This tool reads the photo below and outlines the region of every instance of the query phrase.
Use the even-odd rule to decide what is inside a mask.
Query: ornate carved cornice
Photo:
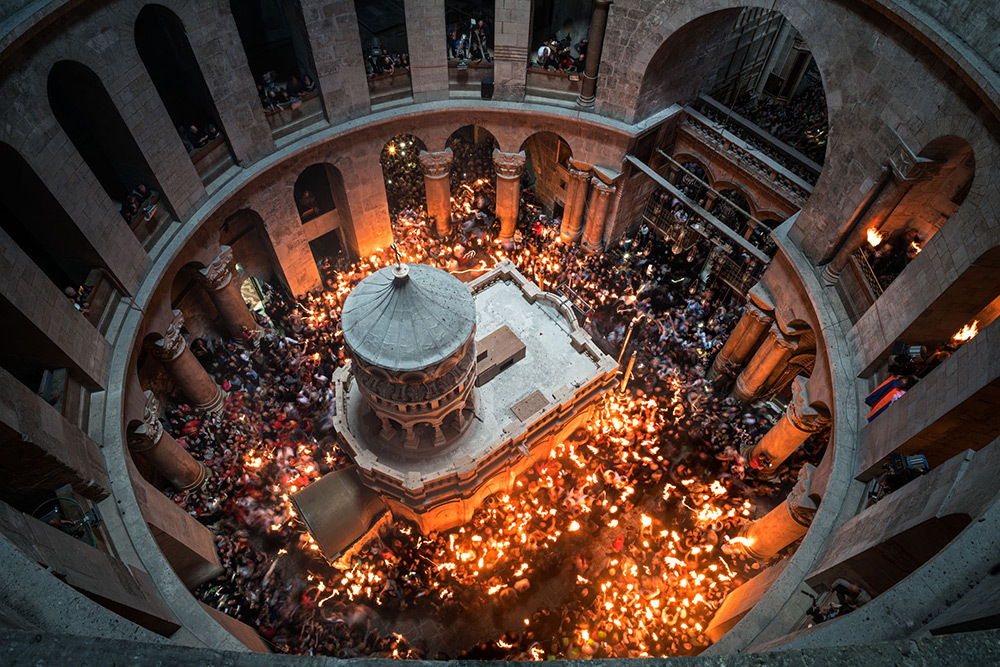
[[[207,290],[214,291],[221,289],[230,283],[233,273],[231,269],[233,255],[231,247],[223,245],[217,258],[212,260],[208,267],[199,270],[200,278],[203,285]]]
[[[582,181],[586,180],[590,176],[590,172],[586,170],[581,170],[570,166],[568,170],[569,177],[575,179]]]
[[[451,149],[447,148],[444,151],[432,152],[421,151],[418,157],[424,176],[433,179],[441,178],[449,176],[454,155]]]
[[[606,184],[600,179],[596,177],[592,177],[591,183],[596,192],[601,196],[606,197],[612,195],[616,190],[616,186]]]
[[[150,349],[155,358],[162,360],[167,360],[174,359],[182,353],[185,347],[186,342],[182,334],[181,329],[184,323],[184,317],[181,311],[177,310],[173,310],[173,319],[168,326],[162,338],[151,345]]]
[[[524,151],[517,153],[506,153],[494,148],[493,158],[495,169],[499,178],[512,179],[520,178],[526,161],[526,156]]]
[[[900,182],[906,182],[924,179],[932,176],[937,164],[934,160],[919,157],[905,144],[901,142],[889,160],[889,164],[895,179]]]

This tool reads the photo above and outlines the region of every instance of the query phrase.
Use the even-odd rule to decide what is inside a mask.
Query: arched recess
[[[152,205],[154,196],[160,205],[170,205],[165,199],[160,200],[161,187],[152,169],[99,78],[91,69],[77,62],[64,60],[55,63],[50,70],[47,82],[48,99],[56,119],[110,198],[122,211],[122,215],[141,241],[145,241],[153,230],[149,230],[141,206],[147,204]],[[149,198],[137,194],[138,211],[129,211],[126,202],[139,185],[145,185],[150,192]]]
[[[693,200],[700,203],[704,201],[708,188],[705,184],[711,185],[714,181],[714,176],[707,166],[691,157],[687,156],[677,156],[676,158],[681,164],[682,169],[678,169],[674,184]]]
[[[306,28],[300,0],[230,0],[229,4],[251,72],[258,88],[258,93],[267,96],[271,91],[278,95],[282,90],[292,97],[300,96],[304,90],[303,82],[307,76],[317,87],[316,67]]]
[[[568,185],[568,171],[569,161],[573,154],[571,147],[563,137],[549,130],[531,134],[522,144],[519,150],[526,153],[525,173],[527,184],[534,189],[538,201],[544,209],[551,212],[555,215],[560,214],[565,205],[566,189]]]
[[[717,218],[739,234],[744,235],[748,230],[749,218],[747,214],[753,215],[752,199],[744,190],[733,187],[719,190],[719,194],[712,206],[711,212]],[[725,182],[721,182],[716,185],[725,185]]]
[[[99,254],[27,162],[8,144],[0,142],[0,226],[34,263],[60,290],[83,285],[92,269],[108,269],[101,259]]]
[[[486,188],[493,192],[495,188],[495,171],[492,158],[493,150],[499,148],[499,144],[491,132],[477,125],[468,125],[455,130],[449,137],[445,146],[451,149],[454,155],[451,173],[452,194],[457,204],[463,196],[463,186],[467,185],[478,194]]]
[[[302,171],[296,179],[292,193],[294,201],[289,203],[295,206],[304,227],[314,258],[321,267],[324,258],[333,258],[341,254],[347,257],[357,257],[359,251],[343,177],[338,168],[326,162],[311,165]]]
[[[886,289],[937,233],[963,203],[970,190],[975,174],[975,156],[972,148],[962,137],[944,136],[933,140],[919,153],[917,157],[933,161],[923,177],[913,182],[899,201],[886,213],[882,222],[871,225],[881,239],[875,246],[870,242],[863,247],[872,270],[882,290]]]
[[[394,218],[405,209],[413,209],[420,212],[426,209],[426,192],[423,173],[418,159],[419,152],[427,150],[425,143],[416,136],[409,134],[398,134],[385,143],[380,153],[380,158],[390,216]]]
[[[192,49],[183,23],[172,11],[159,4],[148,4],[142,8],[136,19],[134,33],[137,50],[162,102],[203,181],[210,181],[213,177],[214,156],[224,147],[225,162],[233,163],[233,153],[225,138],[225,130],[211,93]],[[201,143],[200,136],[211,125],[218,129],[221,138]],[[191,125],[198,129],[197,133],[190,131]]]

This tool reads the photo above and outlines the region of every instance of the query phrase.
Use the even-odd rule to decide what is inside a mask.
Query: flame
[[[971,324],[966,324],[953,336],[952,340],[956,343],[964,343],[975,337],[978,333],[978,320],[974,320]]]
[[[867,241],[872,248],[877,247],[881,243],[883,239],[883,235],[875,228],[869,228],[867,231]]]
[[[579,522],[578,522],[574,520],[570,523],[569,528],[568,527],[569,532],[575,532],[579,530],[581,526],[580,526]]]
[[[923,249],[921,244],[917,243],[916,241],[912,241],[909,247],[913,250],[915,254],[919,254],[922,250]]]

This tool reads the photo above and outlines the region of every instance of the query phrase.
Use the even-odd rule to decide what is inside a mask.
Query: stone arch
[[[720,220],[742,235],[747,231],[750,221],[749,217],[756,217],[755,213],[756,207],[753,197],[738,184],[727,181],[718,181],[715,186],[719,194],[712,206],[711,212]],[[730,185],[734,187],[723,187]]]
[[[328,162],[316,162],[303,169],[296,178],[292,188],[290,204],[297,213],[299,221],[303,224],[317,225],[333,230],[323,236],[328,246],[321,250],[328,255],[336,250],[335,245],[346,255],[357,257],[359,253],[358,244],[343,175],[338,167]],[[317,248],[313,247],[313,254],[316,255]]]
[[[397,216],[402,209],[412,208],[418,210],[426,210],[426,192],[423,174],[418,157],[421,151],[428,151],[425,143],[418,137],[412,134],[400,133],[389,139],[383,146],[380,153],[380,159],[390,216]]]
[[[184,23],[173,11],[160,4],[147,4],[139,12],[134,23],[134,40],[141,59],[174,126],[197,167],[199,157],[215,142],[201,143],[200,139],[188,133],[188,128],[193,125],[203,132],[211,124],[217,128],[225,142],[230,160],[234,154],[225,135],[225,129],[215,102],[188,37]]]
[[[457,198],[463,185],[468,184],[472,187],[479,187],[486,184],[495,184],[495,174],[492,158],[493,150],[501,148],[493,133],[478,125],[467,125],[454,130],[447,139],[446,146],[452,150],[454,157],[451,173],[452,196]],[[476,181],[482,182],[477,186]]]
[[[710,165],[710,161],[700,154],[693,151],[683,151],[672,154],[674,161],[682,165],[686,163],[694,163],[700,168],[705,176],[704,180],[708,183],[710,187],[714,187],[716,176]]]
[[[540,203],[546,211],[553,211],[558,201],[565,207],[566,188],[568,184],[568,172],[569,162],[573,155],[571,145],[559,134],[551,131],[543,130],[532,134],[523,141],[519,149],[526,154],[524,174],[528,185],[533,188]]]
[[[150,197],[137,203],[153,206],[159,203],[161,187],[155,174],[98,75],[86,65],[72,60],[59,60],[50,68],[47,83],[48,100],[54,116],[98,181],[115,205],[121,208],[135,188],[141,184],[150,190]],[[125,220],[142,241],[147,235],[139,229],[146,212],[140,210]]]

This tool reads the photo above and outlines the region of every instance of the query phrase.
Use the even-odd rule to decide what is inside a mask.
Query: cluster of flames
[[[430,595],[443,599],[455,597],[457,586],[474,586],[487,596],[496,596],[532,570],[531,560],[512,562],[511,551],[526,553],[526,544],[536,559],[545,551],[562,547],[582,529],[596,505],[583,501],[587,489],[602,480],[607,495],[597,502],[604,517],[600,526],[589,525],[596,542],[632,528],[642,552],[656,551],[656,566],[634,561],[628,550],[609,551],[605,564],[618,574],[599,580],[589,569],[577,575],[578,592],[589,591],[598,620],[578,628],[574,646],[565,655],[591,655],[597,645],[615,631],[634,648],[630,657],[649,656],[655,645],[674,645],[681,653],[708,642],[702,632],[726,593],[738,583],[738,574],[723,552],[731,534],[750,517],[750,502],[733,496],[723,482],[663,477],[658,494],[691,515],[682,518],[655,515],[655,511],[630,501],[636,491],[629,476],[600,470],[602,462],[613,461],[616,468],[627,471],[650,466],[670,470],[661,433],[684,414],[684,388],[672,375],[664,380],[668,392],[660,405],[652,398],[638,398],[616,391],[608,395],[588,420],[589,439],[581,443],[554,442],[548,457],[516,481],[509,493],[496,496],[479,511],[471,525],[447,532],[447,558],[432,560],[433,551],[420,555],[430,569]],[[544,289],[553,289],[565,264],[576,260],[554,243],[543,243],[539,251],[524,249],[511,254],[487,236],[472,243],[479,254],[475,270],[483,272],[507,257]],[[383,584],[380,563],[356,559],[333,577],[309,574],[318,606],[335,599],[377,605]],[[393,250],[381,250],[334,277],[337,284],[323,295],[325,307],[305,311],[304,323],[314,328],[339,315],[341,305],[359,278],[397,261]],[[301,550],[316,552],[319,548],[297,518],[289,496],[318,477],[311,447],[300,446],[302,468],[280,478],[282,507],[271,531],[298,530]],[[424,231],[420,220],[403,218],[393,226],[402,261],[440,263],[444,260],[420,252]],[[243,465],[250,474],[266,464],[274,451],[255,449],[245,453]],[[574,503],[551,492],[563,467],[566,478],[575,480]],[[576,285],[603,299],[619,299],[607,286],[585,283]],[[513,571],[514,579],[497,582],[494,573]],[[537,646],[528,651],[531,658],[542,659],[545,654]],[[539,526],[557,526],[544,532]],[[426,542],[417,537],[417,549]],[[492,530],[475,530],[487,524]]]

